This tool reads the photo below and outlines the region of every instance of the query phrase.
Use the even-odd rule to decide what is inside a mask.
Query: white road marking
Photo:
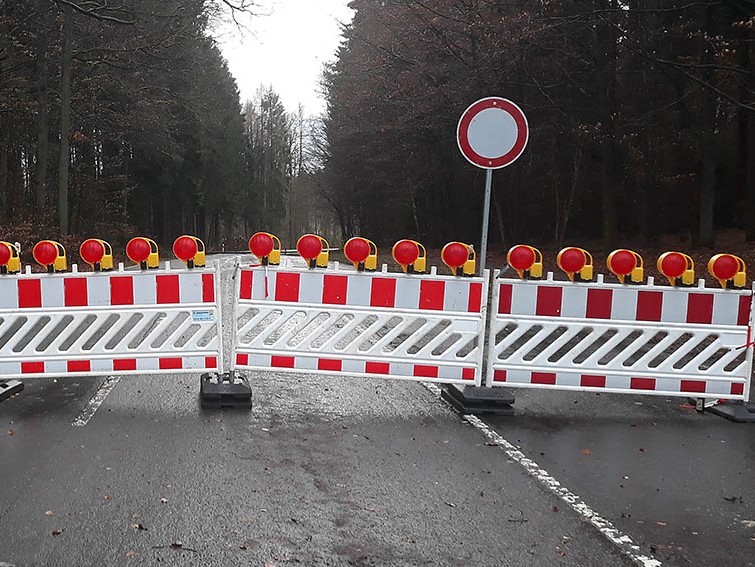
[[[109,394],[114,388],[120,380],[121,376],[109,376],[103,382],[76,419],[72,422],[72,426],[77,427],[81,427],[86,426]]]
[[[640,547],[634,543],[631,537],[617,529],[611,522],[598,514],[585,503],[580,497],[572,492],[541,467],[475,415],[463,415],[463,419],[480,431],[491,443],[501,448],[509,458],[524,468],[527,473],[541,484],[550,492],[563,501],[582,518],[596,528],[601,535],[618,548],[618,551],[640,567],[662,567],[662,563],[656,559],[642,554]],[[433,393],[440,396],[441,390],[436,384],[422,383]]]

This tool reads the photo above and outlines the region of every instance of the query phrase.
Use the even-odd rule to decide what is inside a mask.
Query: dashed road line
[[[640,567],[662,567],[662,563],[656,559],[643,554],[639,546],[634,542],[630,536],[622,532],[609,521],[598,514],[577,495],[564,486],[549,473],[515,446],[509,442],[478,417],[470,414],[462,416],[464,420],[481,432],[491,444],[500,447],[510,459],[520,465],[527,473],[531,477],[564,502],[579,516],[598,530],[601,535],[617,548],[619,552]],[[422,383],[426,387],[440,398],[441,390],[436,384]]]
[[[85,427],[102,404],[109,394],[115,387],[120,380],[121,376],[108,376],[103,382],[84,408],[77,418],[70,424],[75,427]]]

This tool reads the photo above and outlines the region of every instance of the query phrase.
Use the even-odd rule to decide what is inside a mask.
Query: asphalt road
[[[30,379],[23,393],[0,404],[0,566],[136,565],[385,566],[441,565],[464,566],[755,565],[755,427],[696,412],[677,399],[518,390],[515,417],[466,418],[448,407],[435,390],[416,383],[262,373],[251,377],[255,399],[252,411],[203,411],[198,404],[199,375],[125,377],[116,384],[102,378]],[[99,391],[102,404],[93,414],[87,404]]]

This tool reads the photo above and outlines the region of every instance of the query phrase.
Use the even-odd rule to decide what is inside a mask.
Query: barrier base
[[[755,404],[738,401],[726,401],[705,409],[709,412],[735,422],[746,423],[755,423]]]
[[[232,371],[221,374],[215,373],[206,373],[201,375],[200,398],[202,407],[215,409],[228,408],[235,408],[252,409],[252,392],[246,377]]]
[[[464,386],[460,387],[452,384],[444,387],[441,394],[442,398],[461,412],[475,414],[485,413],[509,416],[514,415],[514,409],[511,405],[516,400],[511,393],[501,388],[478,387]]]
[[[7,381],[0,381],[0,402],[1,402],[24,389],[24,384],[17,380],[9,380]]]

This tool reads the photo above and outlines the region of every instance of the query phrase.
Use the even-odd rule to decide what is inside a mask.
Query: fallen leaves
[[[147,531],[147,528],[143,525],[140,523],[134,523],[129,526],[133,529],[143,531]]]
[[[132,550],[129,551],[125,553],[125,555],[129,559],[138,557],[138,553]]]
[[[755,529],[755,520],[742,520],[741,522],[744,527],[752,529]]]
[[[54,512],[51,510],[49,510],[45,512],[44,515],[48,517],[52,517],[54,516]]]
[[[656,525],[660,527],[664,527],[668,526],[668,523],[664,521],[658,521],[657,520]]]
[[[6,435],[11,436],[15,435],[14,434],[14,430],[13,429],[9,429],[6,431]]]
[[[62,529],[54,529],[52,532],[52,536],[55,537],[62,535],[63,531]]]
[[[589,456],[593,455],[592,454],[592,452],[590,449],[586,448],[581,451],[582,455]]]

